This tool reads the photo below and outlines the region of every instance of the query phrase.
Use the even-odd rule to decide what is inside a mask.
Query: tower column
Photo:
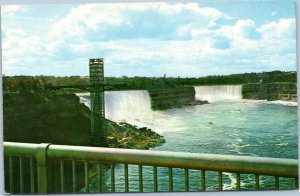
[[[104,63],[103,58],[98,58],[100,59],[90,59],[89,61],[90,81],[91,89],[90,93],[91,105],[91,145],[94,146],[104,147],[107,146],[106,141],[105,115],[105,108],[104,85]]]

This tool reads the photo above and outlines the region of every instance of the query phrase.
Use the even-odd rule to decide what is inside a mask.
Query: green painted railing
[[[110,192],[116,192],[115,185],[117,178],[115,170],[116,166],[123,165],[124,173],[124,192],[129,192],[130,183],[128,165],[138,165],[138,191],[144,192],[143,175],[143,167],[152,167],[153,183],[153,192],[157,192],[159,184],[158,177],[158,168],[167,168],[168,172],[168,183],[169,191],[174,191],[173,172],[175,168],[181,168],[184,172],[185,191],[190,191],[190,183],[189,170],[199,170],[200,181],[199,186],[202,191],[206,191],[207,171],[213,171],[217,172],[218,184],[219,190],[222,190],[223,182],[223,172],[235,173],[236,177],[236,190],[241,190],[241,174],[253,174],[255,177],[255,189],[260,190],[260,176],[263,175],[274,177],[274,189],[279,189],[280,183],[279,178],[288,178],[293,179],[294,187],[298,188],[298,160],[259,157],[239,156],[208,154],[174,152],[141,150],[123,149],[57,145],[4,142],[5,164],[5,190],[10,193],[46,193],[89,192],[91,178],[96,179],[97,192],[103,192],[107,191],[104,184],[104,172],[110,170]]]

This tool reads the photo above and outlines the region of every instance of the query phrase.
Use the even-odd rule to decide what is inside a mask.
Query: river
[[[151,150],[162,150],[202,153],[240,155],[282,158],[291,158],[296,159],[298,154],[297,125],[297,107],[280,104],[274,102],[251,100],[245,100],[241,98],[242,87],[238,86],[217,86],[195,87],[195,99],[204,100],[208,100],[210,104],[190,106],[162,111],[152,111],[150,98],[147,91],[117,91],[105,92],[105,114],[108,119],[119,122],[124,121],[142,127],[147,127],[164,136],[166,140],[165,144]],[[184,190],[184,170],[174,169],[174,191]],[[166,168],[159,168],[159,191],[168,191],[168,172]],[[151,168],[144,167],[144,191],[153,191],[152,172]],[[224,189],[231,190],[235,190],[235,175],[228,173],[223,173]],[[136,166],[130,166],[130,172],[131,190],[138,190],[138,174]],[[124,178],[122,168],[117,166],[116,190],[121,192],[124,191]],[[191,179],[190,190],[199,191],[199,171],[190,171],[190,178]],[[253,175],[243,175],[241,178],[243,188],[250,189],[254,188]],[[272,178],[261,176],[262,189],[269,189],[273,183]],[[207,180],[207,190],[218,190],[218,184],[213,180]],[[86,95],[81,95],[81,101],[89,106],[89,97]],[[284,188],[289,188],[289,180],[284,180],[281,183]],[[217,178],[217,172],[209,172],[208,178]]]

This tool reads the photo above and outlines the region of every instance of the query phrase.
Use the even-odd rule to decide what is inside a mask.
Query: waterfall
[[[111,91],[105,92],[105,112],[106,118],[116,121],[141,118],[141,117],[145,117],[151,113],[151,102],[150,97],[147,90],[137,90],[135,91]]]
[[[217,86],[196,86],[195,88],[194,86],[196,95],[195,96],[196,100],[206,100],[210,102],[214,102],[219,101],[226,100],[241,99],[242,97],[242,86],[240,85],[219,85]]]
[[[111,120],[116,121],[127,121],[134,120],[142,118],[147,118],[151,112],[151,102],[150,97],[148,91],[144,90],[133,90],[129,91],[105,91],[105,117]],[[77,94],[80,98],[80,102],[90,107],[90,99],[89,94]]]

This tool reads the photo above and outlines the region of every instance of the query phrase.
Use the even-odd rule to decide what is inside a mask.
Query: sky
[[[88,75],[88,63],[90,58],[104,58],[105,76],[137,76],[160,77],[165,74],[170,77],[198,77],[210,75],[225,75],[237,73],[270,71],[274,70],[291,71],[296,71],[296,40],[295,7],[294,0],[228,0],[223,1],[195,1],[187,3],[178,1],[174,2],[128,3],[69,4],[9,5],[3,6],[1,15],[2,19],[2,71],[4,75],[45,75],[66,76],[77,75],[84,76]]]

